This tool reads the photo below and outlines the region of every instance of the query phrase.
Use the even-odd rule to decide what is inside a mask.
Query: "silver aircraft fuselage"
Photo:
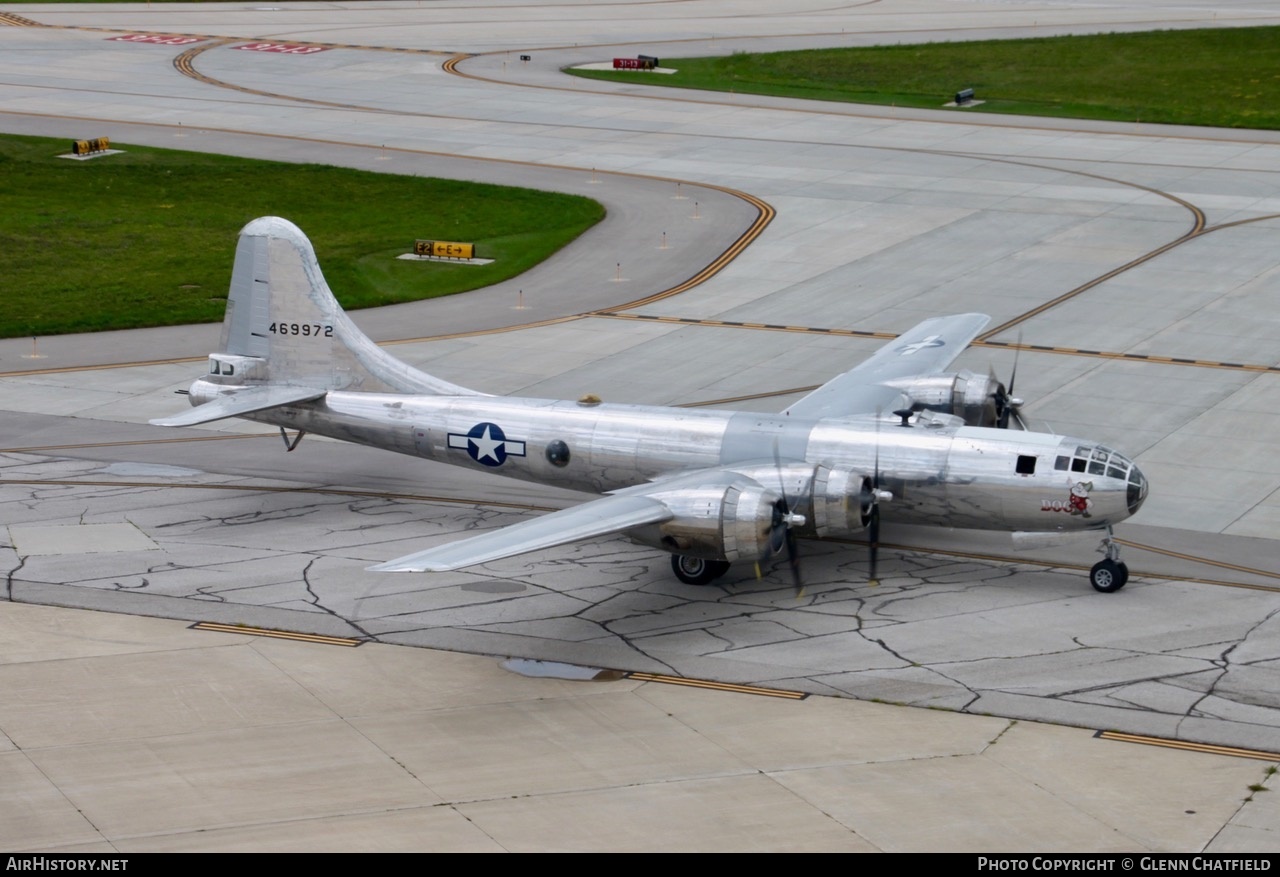
[[[1093,442],[1048,434],[924,421],[906,427],[893,419],[837,418],[816,420],[757,413],[484,396],[418,396],[334,391],[318,402],[277,408],[251,415],[254,420],[514,478],[601,494],[687,472],[717,467],[745,474],[792,497],[810,497],[815,469],[847,471],[878,480],[878,487],[893,494],[884,511],[885,520],[962,528],[1035,531],[1102,529],[1133,514],[1146,496],[1147,485],[1141,473],[1125,456]],[[193,403],[227,389],[203,378],[192,387]],[[799,535],[817,536],[814,509],[808,508]]]
[[[1138,510],[1146,496],[1147,480],[1128,458],[1094,442],[1015,430],[1022,402],[993,375],[945,371],[992,319],[976,313],[930,317],[895,337],[869,357],[773,414],[602,403],[593,397],[564,401],[489,396],[415,369],[375,345],[343,311],[323,278],[314,249],[299,228],[281,217],[262,217],[244,226],[237,246],[220,347],[210,354],[209,371],[189,389],[191,410],[151,421],[160,426],[188,426],[239,416],[297,431],[289,450],[308,432],[524,480],[603,494],[589,502],[422,550],[371,567],[379,572],[444,572],[616,533],[669,552],[675,576],[687,584],[706,584],[725,574],[731,563],[786,555],[799,582],[795,537],[844,538],[866,531],[870,576],[874,580],[881,521],[1014,532],[1015,546],[1086,530],[1101,534],[1106,557],[1089,572],[1094,588],[1108,593],[1128,580],[1111,528]]]

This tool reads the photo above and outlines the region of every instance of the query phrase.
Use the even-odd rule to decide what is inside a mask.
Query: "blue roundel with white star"
[[[525,456],[525,442],[509,439],[498,424],[488,422],[481,422],[472,427],[467,433],[448,433],[448,448],[465,450],[473,460],[490,467],[498,467],[504,464],[509,456]]]

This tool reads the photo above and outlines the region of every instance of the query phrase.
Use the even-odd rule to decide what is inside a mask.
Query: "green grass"
[[[963,88],[973,88],[984,105],[956,112],[990,112],[1223,127],[1280,128],[1280,27],[1189,30],[802,51],[691,59],[662,58],[662,66],[678,69],[676,74],[573,70],[577,75],[623,82],[909,107],[939,108]]]
[[[504,280],[542,261],[604,217],[602,205],[582,197],[447,180],[378,174],[317,165],[296,165],[112,144],[126,152],[80,162],[56,157],[69,151],[70,141],[0,135],[0,338],[215,321],[222,319],[238,231],[256,216],[279,215],[297,223],[312,240],[327,280],[344,307],[359,308],[451,294]],[[400,261],[394,257],[411,250],[416,237],[476,243],[478,256],[496,260],[488,266]]]

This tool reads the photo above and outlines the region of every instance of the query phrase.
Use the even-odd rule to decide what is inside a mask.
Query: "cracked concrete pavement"
[[[981,14],[994,34],[1154,27],[1174,15],[1164,4],[877,4],[787,18],[724,13],[724,0],[707,0],[670,19],[625,4],[557,20],[555,45],[524,66],[481,54],[460,69],[499,82],[441,76],[440,57],[341,48],[300,59],[210,50],[195,65],[235,91],[177,75],[169,48],[115,43],[86,30],[0,27],[0,128],[74,138],[109,114],[112,139],[599,192],[611,221],[521,282],[538,291],[527,314],[510,308],[512,285],[456,300],[355,315],[379,339],[418,337],[610,307],[683,281],[743,231],[752,210],[715,189],[693,219],[671,192],[673,179],[751,192],[779,210],[766,234],[720,274],[685,294],[635,309],[634,320],[587,318],[518,332],[397,344],[396,354],[445,378],[490,391],[677,404],[819,382],[873,351],[879,342],[837,335],[748,331],[741,322],[895,331],[939,310],[986,310],[1002,321],[1185,234],[1193,204],[1216,230],[1026,323],[1018,386],[1035,424],[1101,439],[1134,454],[1154,485],[1142,517],[1121,532],[1134,576],[1119,594],[1095,595],[1078,566],[1093,561],[1088,543],[1011,560],[1006,544],[978,533],[887,532],[878,585],[868,586],[862,546],[804,543],[804,595],[782,570],[738,568],[711,588],[674,582],[664,556],[611,538],[440,576],[375,576],[367,565],[576,500],[575,496],[308,438],[294,455],[242,423],[175,436],[142,424],[169,411],[199,367],[186,363],[54,373],[52,368],[203,355],[217,331],[209,326],[40,341],[43,360],[27,359],[29,340],[0,341],[0,530],[5,604],[0,610],[0,775],[40,805],[0,821],[0,847],[90,849],[456,849],[703,849],[1061,849],[1276,850],[1280,817],[1264,793],[1268,762],[1099,743],[1094,728],[1272,752],[1280,750],[1280,647],[1275,539],[1280,482],[1268,429],[1280,416],[1274,341],[1280,188],[1274,132],[1214,132],[893,112],[732,96],[663,99],[576,81],[566,100],[558,66],[611,50],[621,14],[639,16],[663,56],[733,27],[710,51],[823,43],[847,28],[855,40],[947,38],[947,15]],[[528,46],[527,9],[476,5],[463,23],[393,2],[367,15],[352,43],[479,52]],[[164,29],[301,39],[351,26],[350,11],[283,3],[280,9],[164,9]],[[783,688],[820,695],[793,709],[736,695],[702,695],[607,676],[591,684],[520,679],[484,655]],[[229,634],[195,634],[162,619],[209,620],[378,641],[343,654]],[[139,3],[78,8],[6,6],[34,19],[155,30],[160,21]],[[676,223],[689,246],[657,258],[635,247]],[[1129,353],[1247,363],[1254,371],[1122,359]],[[958,365],[1007,373],[1007,351],[972,349]],[[377,112],[305,104],[336,87]],[[1272,23],[1274,9],[1245,2],[1235,23]],[[272,809],[253,768],[284,778]],[[338,782],[351,802],[293,793]],[[1111,351],[1110,359],[1053,354],[1052,345]],[[293,756],[302,747],[338,766],[323,773]],[[102,610],[128,616],[49,615],[47,606]],[[588,829],[603,813],[617,828],[606,836]],[[1179,26],[1210,20],[1178,5]],[[241,757],[233,783],[209,782]],[[152,787],[138,793],[103,763]],[[611,282],[625,253],[627,284]]]

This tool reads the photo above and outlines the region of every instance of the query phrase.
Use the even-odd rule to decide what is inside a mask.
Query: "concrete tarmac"
[[[1280,198],[1275,132],[1216,132],[898,111],[721,95],[671,95],[564,79],[559,67],[638,49],[669,56],[810,45],[1277,22],[1272,3],[1241,3],[1224,13],[1165,3],[880,3],[775,16],[712,0],[691,4],[444,7],[392,2],[375,8],[6,4],[1,12],[52,27],[0,27],[0,130],[162,145],[557,188],[602,199],[610,219],[554,259],[511,283],[452,300],[358,314],[357,321],[413,364],[486,391],[681,404],[820,383],[881,344],[841,330],[899,331],[932,313],[982,309],[1001,324],[1077,287],[1074,298],[992,337],[1041,346],[1020,357],[1018,389],[1036,426],[1096,437],[1132,453],[1156,485],[1143,515],[1121,533],[1135,578],[1119,595],[1094,595],[1082,576],[1092,545],[1011,560],[1007,547],[974,534],[894,532],[879,587],[869,587],[858,546],[811,546],[802,600],[777,572],[736,571],[717,589],[678,586],[656,554],[610,539],[442,577],[373,576],[363,567],[475,528],[576,500],[566,492],[517,485],[312,439],[284,458],[275,437],[239,422],[176,435],[140,425],[173,410],[217,334],[214,326],[41,340],[0,341],[0,512],[9,536],[0,632],[0,789],[0,847],[18,850],[653,850],[1280,851],[1280,818],[1267,790],[1280,756],[1280,642],[1275,541],[1280,477],[1263,427],[1280,417],[1274,325]],[[682,295],[625,307],[694,276],[753,228],[765,206],[777,215],[736,260]],[[352,638],[353,646],[197,630],[171,618]],[[132,31],[206,36],[186,76],[174,58],[188,47],[115,40]],[[309,56],[235,50],[251,40],[341,43]],[[1008,373],[1008,351],[977,347],[959,365]],[[628,675],[639,671],[750,688],[709,691]],[[1198,751],[1097,738],[1104,728],[1149,735]],[[467,337],[438,336],[551,320],[536,328]],[[447,76],[441,62],[452,52],[477,53]],[[741,404],[777,411],[786,395]]]
[[[1081,729],[827,697],[792,700],[757,692],[710,691],[630,678],[554,678],[565,667],[505,664],[496,658],[371,643],[350,647],[191,629],[176,621],[6,602],[0,609],[0,845],[10,851],[113,853],[228,851],[308,852],[629,851],[1274,852],[1279,814],[1274,793],[1253,790],[1270,780],[1266,762],[1103,740]]]

